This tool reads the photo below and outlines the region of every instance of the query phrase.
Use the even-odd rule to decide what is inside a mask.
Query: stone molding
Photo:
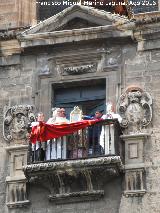
[[[156,11],[152,12],[145,13],[135,14],[134,16],[135,22],[137,26],[143,25],[146,24],[156,23],[160,22],[160,13],[159,11]]]
[[[91,191],[83,191],[79,192],[67,193],[55,195],[50,195],[48,196],[49,200],[54,202],[56,204],[61,204],[70,203],[81,202],[82,200],[85,201],[90,201],[97,200],[103,197],[104,195],[104,190],[95,190]]]
[[[94,168],[94,166],[101,166],[115,164],[116,166],[116,163],[120,170],[121,168],[122,170],[123,166],[120,156],[113,156],[109,157],[103,157],[86,159],[74,160],[62,161],[50,162],[46,163],[32,164],[24,166],[23,169],[26,176],[31,175],[32,177],[32,172],[34,173],[41,171],[52,171],[57,170],[66,171],[74,168],[77,169],[84,168],[82,167],[89,168]]]
[[[114,26],[101,26],[99,27],[94,27],[78,29],[59,31],[42,33],[23,35],[19,35],[18,38],[21,44],[21,47],[24,48],[35,46],[53,45],[54,44],[66,43],[76,41],[87,40],[91,40],[99,38],[104,38],[104,34],[105,34],[105,38],[115,38],[124,37],[122,38],[129,37],[133,38],[133,34],[132,30],[120,29],[118,29]]]

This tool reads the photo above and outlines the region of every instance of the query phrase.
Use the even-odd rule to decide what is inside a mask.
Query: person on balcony
[[[102,127],[103,126],[99,124],[99,125],[90,126],[88,129],[88,135],[89,147],[88,154],[92,156],[93,155],[101,155],[103,152],[102,147],[100,145],[99,140],[100,142],[100,138]],[[99,110],[97,110],[94,115],[95,116],[85,116],[87,115],[83,116],[84,121],[85,120],[92,120],[97,119],[101,120],[103,115],[103,111]]]
[[[54,140],[47,141],[46,158],[46,160],[57,159],[66,159],[66,136],[63,136],[63,137],[56,139],[52,139]],[[69,121],[66,117],[66,113],[64,108],[56,108],[53,112],[53,116],[46,122],[49,124],[64,124],[69,123]]]
[[[121,123],[122,119],[120,115],[116,113],[115,112],[113,104],[110,102],[106,104],[107,113],[101,117],[103,118],[101,119],[118,119],[119,123]]]
[[[33,163],[35,161],[44,161],[45,157],[45,144],[46,143],[42,142],[37,141],[36,144],[32,144],[32,159]],[[38,125],[40,121],[41,122],[44,122],[45,118],[44,120],[44,114],[41,112],[39,112],[37,116],[37,120],[36,118],[37,121],[31,123],[31,127],[34,126]]]
[[[113,124],[108,124],[110,125],[104,125],[102,126],[102,130],[100,136],[100,142],[101,148],[102,146],[106,155],[111,154],[115,154],[114,137],[114,128]],[[116,113],[115,114],[114,106],[111,102],[107,102],[109,103],[106,103],[106,109],[107,113],[101,117],[103,118],[101,119],[118,119],[119,123],[121,123],[122,119],[120,115]]]

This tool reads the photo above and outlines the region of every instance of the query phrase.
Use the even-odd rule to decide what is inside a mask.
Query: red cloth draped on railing
[[[83,120],[78,122],[67,124],[47,124],[43,122],[39,122],[39,125],[35,126],[32,127],[32,130],[30,136],[30,141],[35,144],[37,140],[38,141],[42,142],[56,138],[61,137],[66,135],[71,134],[76,131],[87,127],[88,126],[92,125],[102,120],[100,119],[97,119],[93,120]]]

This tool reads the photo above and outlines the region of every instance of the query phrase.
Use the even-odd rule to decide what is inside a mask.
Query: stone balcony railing
[[[103,120],[95,124],[81,130],[79,130],[70,135],[64,136],[59,138],[44,142],[38,142],[35,144],[30,143],[28,160],[28,164],[36,163],[40,162],[57,161],[79,159],[84,158],[84,159],[96,157],[109,156],[122,156],[122,147],[120,142],[120,138],[121,130],[118,121],[115,119],[106,119],[108,120]]]

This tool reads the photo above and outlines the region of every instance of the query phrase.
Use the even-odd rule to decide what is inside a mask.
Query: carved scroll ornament
[[[152,116],[152,99],[149,93],[143,91],[139,88],[133,89],[128,90],[120,96],[119,105],[119,114],[121,115],[122,119],[121,127],[128,128],[128,131],[131,133],[141,132],[143,128],[147,126],[151,122]]]
[[[93,64],[81,65],[77,66],[65,67],[62,73],[62,75],[67,75],[65,74],[72,75],[76,75],[88,73],[97,71],[96,70],[96,63]]]
[[[27,105],[18,105],[12,107],[7,110],[4,116],[3,127],[3,134],[4,138],[6,141],[17,140],[21,140],[26,138],[28,123],[33,122],[35,119],[35,117],[33,113],[33,106]]]

